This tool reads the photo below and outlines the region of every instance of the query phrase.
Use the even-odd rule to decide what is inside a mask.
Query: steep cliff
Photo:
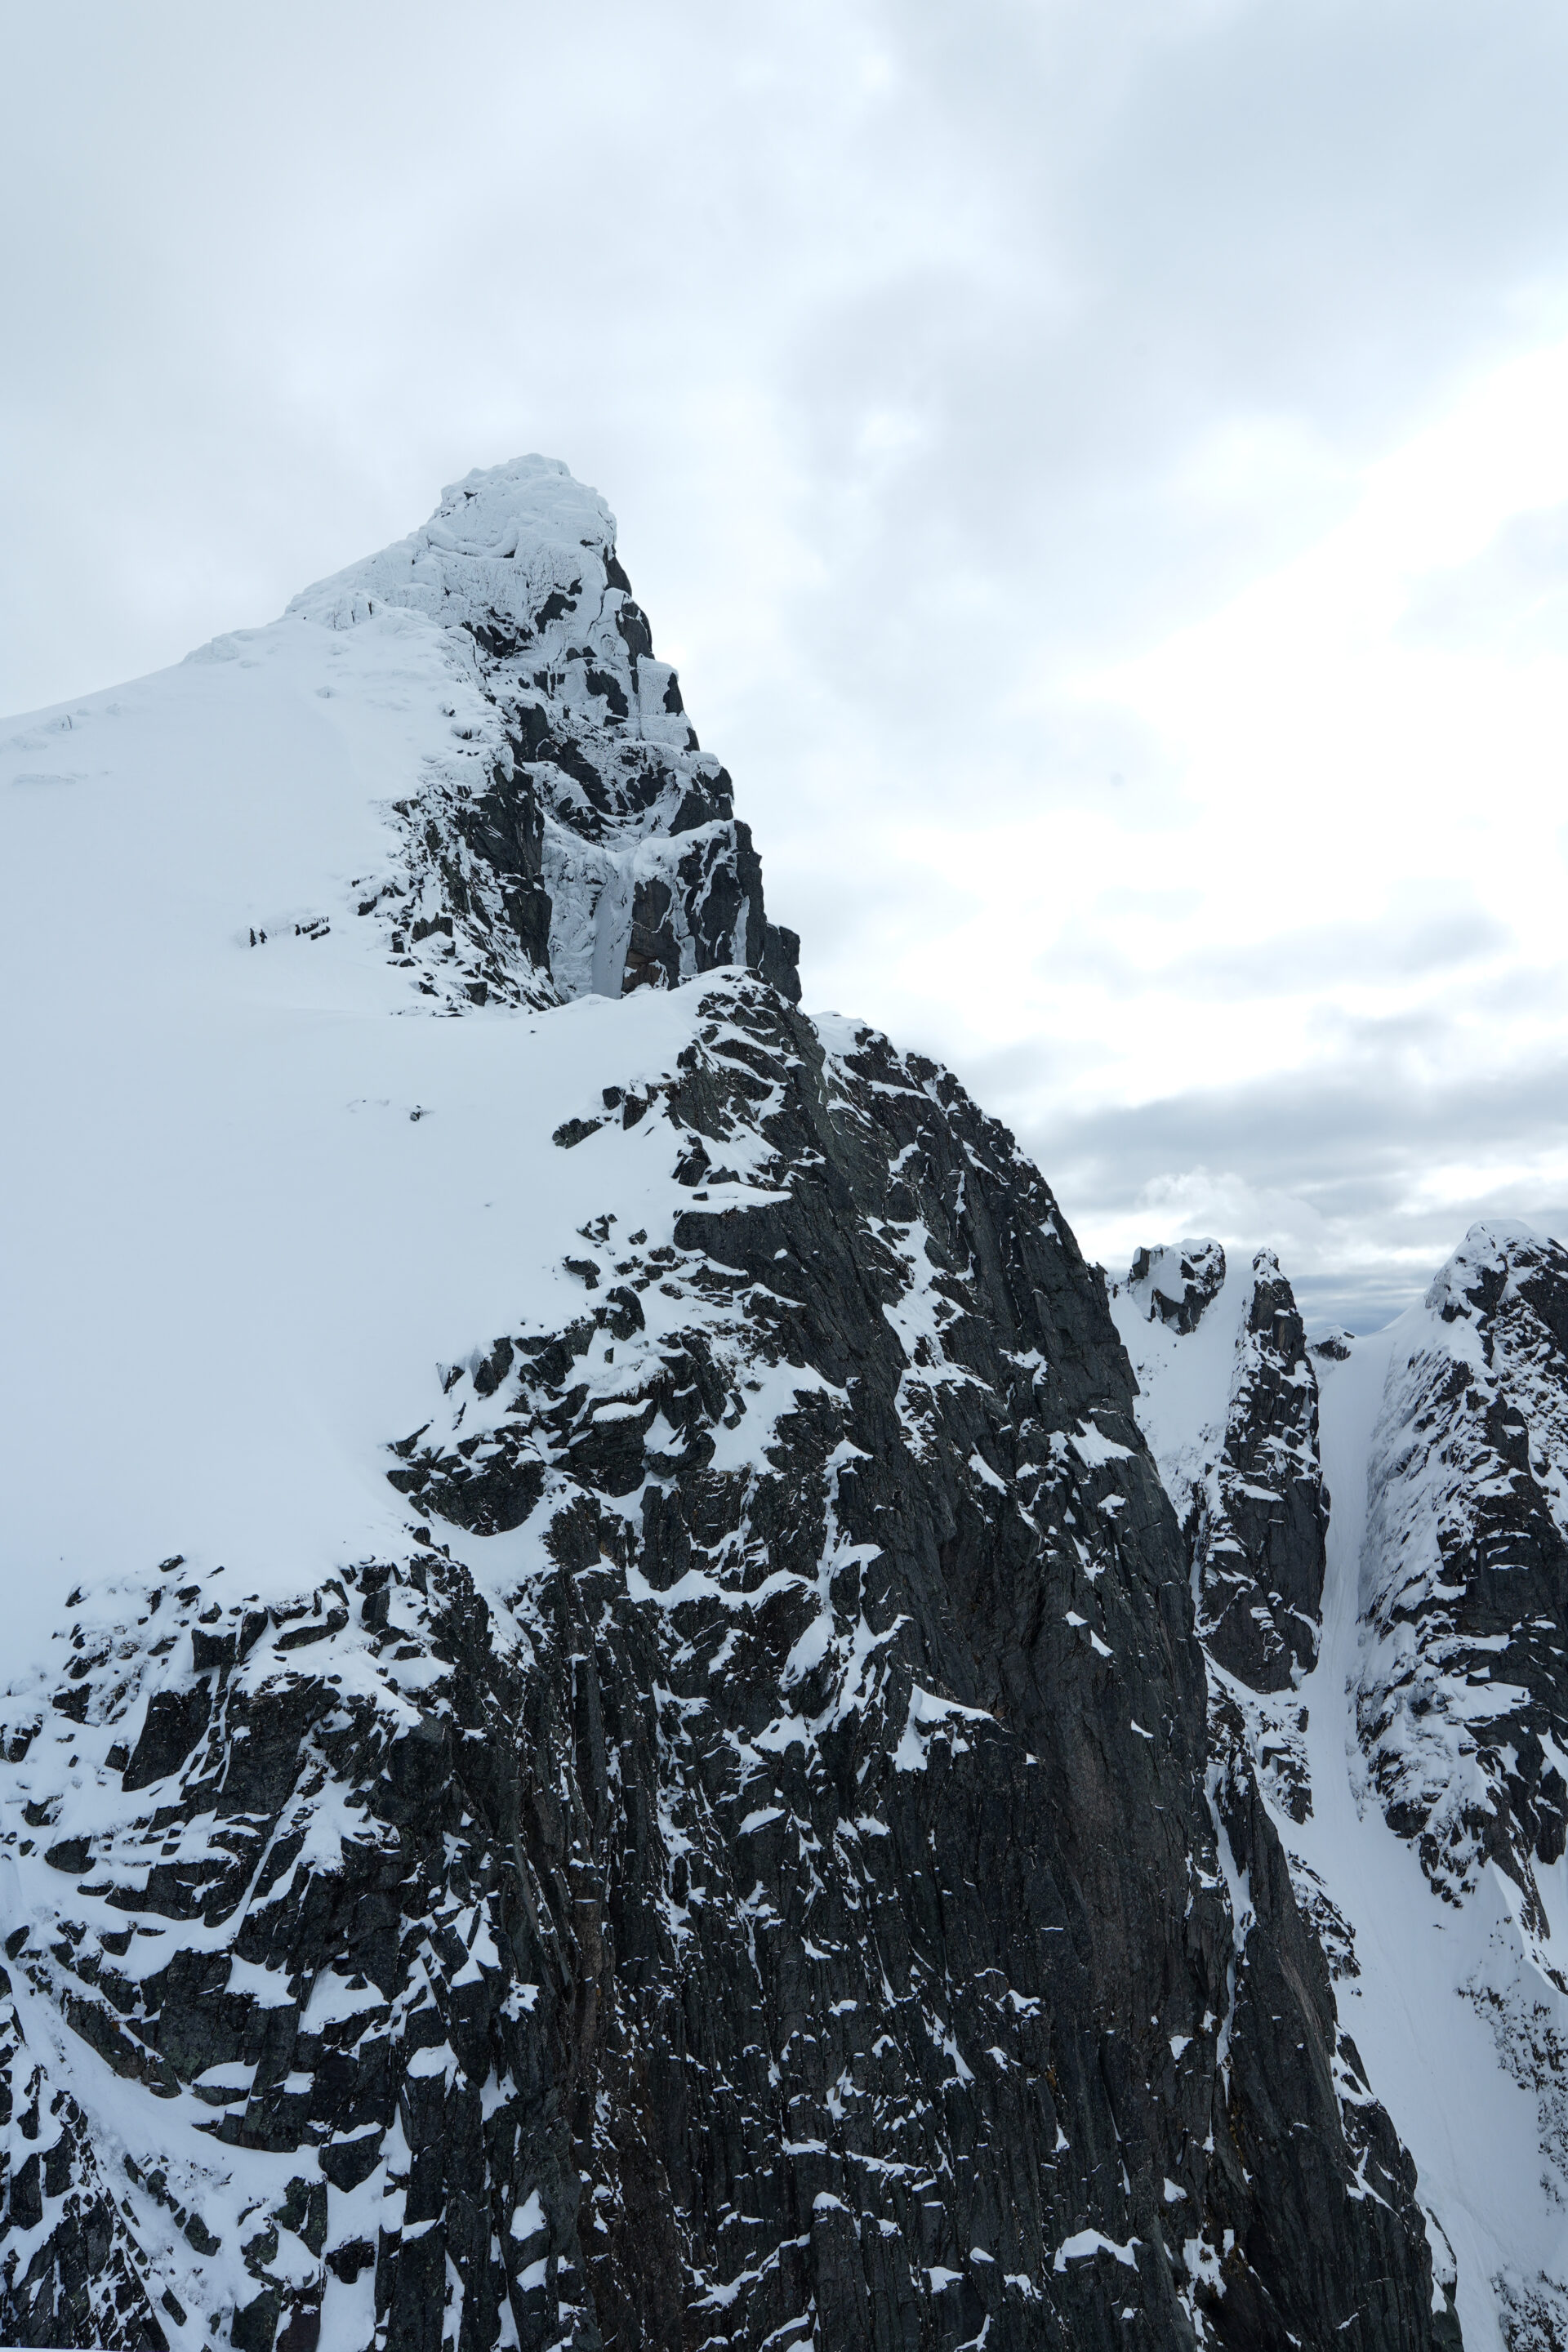
[[[1526,1231],[1478,1226],[1441,1272],[1392,1364],[1369,1463],[1372,1497],[1363,1604],[1372,1638],[1360,1694],[1361,1734],[1391,1823],[1417,1843],[1424,1867],[1440,1891],[1462,1895],[1489,1859],[1517,1883],[1527,1924],[1544,1924],[1535,1870],[1561,1860],[1568,1829],[1568,1669],[1564,1668],[1563,1622],[1568,1592],[1568,1250]]]
[[[1221,1276],[1186,1313],[1202,1246],[1142,1252],[1110,1299],[1142,1382],[1138,1408],[1185,1526],[1216,1720],[1246,1751],[1283,1843],[1300,1908],[1316,1926],[1372,2082],[1416,2154],[1442,2280],[1451,2286],[1468,2343],[1552,2352],[1568,2341],[1562,2215],[1568,2198],[1568,1895],[1564,1847],[1564,1622],[1568,1615],[1568,1251],[1520,1227],[1475,1228],[1415,1308],[1372,1338],[1333,1333],[1310,1349],[1272,1254],[1258,1254],[1250,1284]],[[1152,1299],[1150,1269],[1170,1268],[1163,1293]]]
[[[1211,1658],[1258,1691],[1284,1689],[1315,1659],[1323,1580],[1328,1504],[1323,1491],[1318,1439],[1318,1387],[1295,1297],[1272,1251],[1257,1252],[1246,1282],[1227,1281],[1225,1253],[1217,1242],[1186,1242],[1177,1249],[1138,1252],[1125,1286],[1112,1286],[1119,1331],[1171,1421],[1155,1423],[1165,1483],[1186,1517],[1201,1633]],[[1208,1317],[1204,1349],[1183,1348]]]
[[[602,502],[538,459],[460,485],[425,531],[166,677],[28,722],[8,746],[16,872],[72,847],[69,903],[25,901],[12,947],[30,976],[12,1213],[33,1239],[5,1404],[18,1464],[0,1794],[6,2007],[0,2013],[0,2332],[9,2343],[331,2347],[1268,2346],[1405,2348],[1457,2341],[1410,2162],[1341,2022],[1325,1948],[1257,1777],[1255,1727],[1234,1696],[1211,1697],[1183,1530],[1135,1416],[1135,1381],[1107,1304],[1039,1174],[948,1075],[858,1024],[797,1010],[792,938],[766,922],[754,853],[630,602]],[[1312,1422],[1287,1299],[1259,1262],[1199,1585],[1205,1623],[1238,1625],[1234,1547],[1257,1552],[1264,1684],[1314,1655]],[[1270,1478],[1292,1532],[1252,1507]]]
[[[615,517],[558,462],[532,457],[469,478],[447,490],[431,520],[407,539],[300,594],[288,615],[342,631],[394,614],[419,614],[440,630],[452,671],[447,757],[426,756],[416,793],[395,807],[402,835],[393,872],[368,880],[356,911],[376,913],[392,954],[442,1002],[548,1003],[593,992],[616,996],[643,983],[671,985],[722,964],[750,965],[798,1002],[798,939],[766,921],[760,862],[721,762],[701,753],[672,667],[654,658],[650,628],[616,553]]]

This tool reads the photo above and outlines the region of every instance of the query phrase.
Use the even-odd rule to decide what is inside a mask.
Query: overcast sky
[[[558,456],[610,499],[633,584],[763,848],[771,910],[803,932],[806,1002],[858,1013],[947,1059],[1038,1157],[1088,1249],[1119,1269],[1136,1243],[1194,1233],[1276,1246],[1314,1315],[1371,1327],[1409,1297],[1477,1214],[1521,1213],[1568,1235],[1568,1053],[1563,950],[1568,719],[1568,11],[1552,0],[965,0],[965,5],[27,5],[3,1],[0,709],[29,709],[159,667],[423,520],[446,481],[530,448]]]

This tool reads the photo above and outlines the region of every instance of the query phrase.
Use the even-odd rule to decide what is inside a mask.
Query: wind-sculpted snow
[[[531,459],[459,486],[426,530],[168,675],[28,722],[0,751],[0,848],[17,890],[4,943],[16,1151],[0,1160],[0,1222],[16,1234],[4,1363],[10,1644],[0,1701],[0,2341],[268,2352],[805,2347],[928,2352],[1174,2345],[1415,2352],[1456,2340],[1410,2162],[1349,2039],[1243,1698],[1210,1698],[1184,1538],[1134,1415],[1135,1382],[1106,1301],[1039,1174],[948,1074],[851,1020],[805,1018],[722,772],[700,755],[616,563],[608,513],[560,469]],[[1211,1421],[1235,1480],[1284,1496],[1304,1391],[1276,1317],[1251,1328],[1206,1258],[1161,1335],[1224,1363],[1215,1408],[1187,1415],[1185,1514]],[[1222,1475],[1281,1646],[1299,1595]]]

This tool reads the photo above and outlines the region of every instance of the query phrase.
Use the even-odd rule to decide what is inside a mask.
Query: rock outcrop
[[[1568,1676],[1563,1639],[1568,1613],[1568,1249],[1522,1229],[1477,1226],[1434,1281],[1409,1342],[1394,1356],[1371,1453],[1369,1519],[1363,1604],[1373,1641],[1358,1698],[1362,1735],[1391,1824],[1417,1843],[1424,1867],[1437,1887],[1462,1895],[1489,1860],[1517,1882],[1528,1922],[1543,1926],[1535,1871],[1562,1858],[1568,1832]]]
[[[1149,1321],[1155,1319],[1184,1335],[1193,1332],[1226,1280],[1226,1261],[1223,1245],[1210,1238],[1136,1250],[1127,1277],[1126,1291]]]
[[[1131,1417],[1131,1386],[1100,1292],[1038,1175],[945,1075],[860,1030],[825,1037],[762,982],[729,982],[704,1000],[691,1049],[658,1086],[606,1107],[604,1145],[646,1153],[649,1122],[691,1200],[668,1247],[588,1219],[574,1325],[489,1335],[388,1462],[431,1539],[279,1612],[165,1573],[132,1630],[83,1622],[8,1729],[60,1899],[8,1947],[14,1983],[146,2104],[169,2147],[160,2175],[100,2189],[63,2157],[58,2196],[113,2229],[115,2200],[136,2213],[145,2294],[128,2323],[47,2205],[14,2250],[10,2306],[35,2341],[155,2341],[163,2294],[237,2344],[666,2345],[727,2342],[1120,2344],[1134,2317],[1157,2342],[1422,2344],[1431,2336],[1429,2266],[1405,2158],[1385,2121],[1346,2138],[1332,1993],[1239,1747],[1212,1756],[1180,1533]],[[440,1521],[472,1530],[525,1528],[532,1564],[499,1611],[437,1538]],[[94,1757],[102,1829],[58,1838],[66,1751]],[[209,2143],[230,2151],[247,2200],[224,2221],[201,2189]]]
[[[1318,1646],[1330,1505],[1320,1454],[1317,1381],[1294,1296],[1273,1252],[1260,1251],[1253,1257],[1250,1296],[1238,1340],[1220,1454],[1199,1502],[1195,1541],[1200,1631],[1213,1658],[1256,1690],[1283,1689],[1313,1664]]]
[[[1110,1286],[1119,1328],[1151,1396],[1152,1431],[1165,1483],[1184,1522],[1202,1638],[1212,1659],[1255,1691],[1279,1691],[1299,1680],[1316,1657],[1330,1504],[1321,1462],[1317,1379],[1294,1295],[1272,1250],[1256,1252],[1247,1276],[1228,1275],[1224,1249],[1214,1241],[1189,1241],[1136,1253],[1125,1282]]]
[[[665,1041],[542,1118],[531,1220],[569,1197],[575,1237],[536,1292],[503,1286],[365,1465],[404,1523],[395,1543],[262,1592],[207,1556],[74,1587],[44,1654],[14,1660],[0,1710],[5,2005],[0,2013],[0,2336],[13,2343],[337,2352],[805,2346],[958,2352],[1180,2345],[1406,2352],[1456,2341],[1409,2160],[1353,2050],[1235,1703],[1209,1691],[1184,1532],[1135,1415],[1136,1384],[1105,1297],[1040,1174],[947,1073],[854,1022],[807,1019],[722,770],[702,758],[617,567],[605,510],[558,469],[530,460],[460,487],[425,533],[302,598],[281,630],[370,628],[374,659],[414,641],[454,732],[396,804],[398,854],[350,894],[401,989],[391,1024],[462,1050],[494,1024],[513,1118],[526,1123],[531,1021],[637,1021],[677,982]],[[1223,1402],[1205,1595],[1266,1680],[1300,1662],[1312,1609],[1311,1391],[1287,1291],[1259,1259]],[[406,1292],[442,1283],[447,1198],[426,1178],[385,1278]],[[1172,1345],[1205,1345],[1225,1269],[1209,1255],[1156,1288]],[[1226,1598],[1231,1541],[1246,1551],[1255,1600]]]
[[[398,804],[405,835],[402,870],[366,886],[394,956],[417,972],[421,989],[445,1002],[550,1003],[592,992],[615,996],[639,985],[671,986],[723,964],[749,965],[797,1002],[799,938],[766,919],[760,861],[746,824],[734,816],[732,782],[718,760],[701,752],[671,666],[655,659],[649,625],[616,555],[614,515],[557,462],[535,457],[482,472],[447,489],[433,519],[406,540],[301,593],[289,616],[342,629],[387,611],[419,613],[448,632],[453,672],[450,758],[433,766],[417,797]]]

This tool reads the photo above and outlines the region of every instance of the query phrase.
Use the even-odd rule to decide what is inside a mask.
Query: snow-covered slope
[[[1237,1709],[1298,1887],[1335,1966],[1339,2000],[1371,2082],[1415,2157],[1441,2272],[1452,2277],[1467,2346],[1545,2352],[1568,2340],[1568,1884],[1563,1857],[1568,1703],[1563,1628],[1568,1592],[1568,1251],[1523,1229],[1476,1227],[1418,1306],[1373,1339],[1331,1338],[1289,1366],[1298,1394],[1312,1396],[1289,1469],[1331,1501],[1320,1635],[1277,1690],[1223,1654],[1209,1622],[1214,1705]],[[1231,1274],[1183,1333],[1138,1286],[1143,1252],[1128,1284],[1113,1286],[1113,1308],[1142,1382],[1137,1411],[1187,1524],[1199,1592],[1210,1574],[1206,1500],[1224,1489],[1247,1370],[1250,1283]],[[1232,1556],[1268,1583],[1268,1543],[1254,1541]],[[1274,1535],[1285,1530],[1284,1482],[1275,1477]]]
[[[47,1629],[74,1582],[183,1549],[196,1566],[291,1584],[388,1540],[400,1523],[375,1455],[386,1434],[416,1420],[426,1371],[460,1333],[562,1295],[561,1258],[582,1215],[573,1168],[549,1141],[554,1125],[598,1103],[601,1086],[667,1067],[689,1040],[693,1005],[653,990],[616,1012],[637,894],[666,871],[683,971],[747,960],[744,932],[762,898],[696,956],[678,867],[695,842],[731,879],[756,858],[728,815],[677,831],[700,788],[729,785],[662,709],[670,673],[636,653],[605,507],[553,464],[532,458],[458,487],[423,534],[300,599],[283,621],[217,641],[174,671],[27,719],[0,743],[0,860],[13,885],[4,944],[10,1150],[4,1158],[3,1423],[14,1462],[45,1465],[79,1448],[92,1475],[12,1480],[7,1539],[31,1569],[19,1601]],[[503,907],[507,857],[459,827],[525,782],[538,801],[550,965],[532,963]],[[586,800],[594,761],[657,794],[629,814]],[[559,1021],[503,1021],[481,1011],[483,1000],[573,1005]],[[584,682],[596,665],[641,698],[624,722]],[[510,746],[519,708],[550,725],[526,768]],[[488,556],[463,551],[448,518],[479,510]],[[503,625],[529,650],[507,668],[481,644]],[[470,1016],[454,1026],[406,1015],[457,1004]],[[524,657],[544,683],[517,685]]]
[[[766,920],[757,856],[630,599],[602,501],[534,458],[458,485],[424,531],[169,673],[16,724],[0,749],[8,1150],[2,1157],[5,1645],[0,1700],[0,2339],[257,2352],[489,2352],[489,2347],[1112,2347],[1135,2343],[1408,2352],[1455,2341],[1409,2160],[1342,2031],[1310,1883],[1303,1908],[1255,1774],[1243,1683],[1211,1724],[1182,1533],[1142,1434],[1111,1313],[1039,1174],[948,1075],[856,1023],[799,1013],[792,938]],[[1179,1344],[1204,1352],[1209,1312],[1233,1315],[1211,1401],[1173,1408],[1205,1542],[1205,1615],[1301,1670],[1302,1564],[1257,1505],[1308,1475],[1314,1423],[1259,1264],[1244,1304],[1211,1306]],[[1236,1546],[1260,1545],[1258,1610],[1236,1591]],[[1231,1452],[1212,1482],[1198,1458],[1211,1422]]]

